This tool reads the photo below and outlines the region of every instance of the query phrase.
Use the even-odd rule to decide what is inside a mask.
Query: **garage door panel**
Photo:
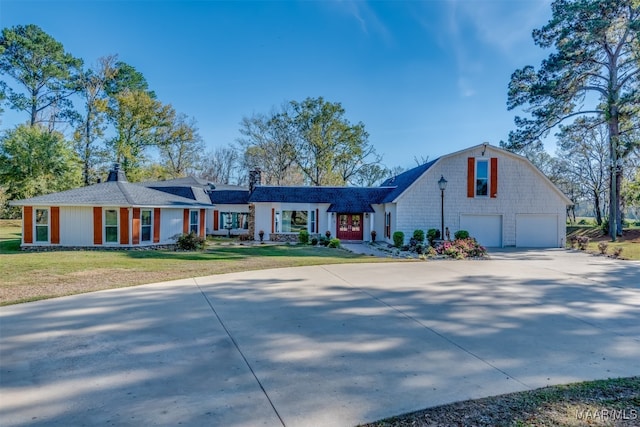
[[[549,214],[516,214],[516,247],[558,247],[558,219],[557,215]]]
[[[468,231],[471,237],[473,237],[482,245],[486,247],[502,247],[502,215],[485,215],[461,214],[460,219],[460,229]]]

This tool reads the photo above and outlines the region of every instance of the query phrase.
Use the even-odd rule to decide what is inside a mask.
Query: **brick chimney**
[[[249,174],[249,190],[251,194],[257,186],[261,185],[261,170],[258,168],[255,169],[250,171]]]
[[[109,173],[107,180],[107,182],[128,182],[128,181],[124,172],[120,168],[120,164],[118,163],[114,163],[113,168]]]

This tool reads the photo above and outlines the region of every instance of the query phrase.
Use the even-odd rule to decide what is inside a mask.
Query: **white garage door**
[[[461,214],[460,219],[460,229],[468,231],[471,237],[474,237],[482,245],[488,247],[502,247],[502,219],[501,215],[483,215]]]
[[[516,214],[516,247],[558,247],[558,219],[557,215],[541,214]]]

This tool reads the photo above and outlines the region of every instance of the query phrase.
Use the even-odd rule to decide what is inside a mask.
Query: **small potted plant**
[[[374,230],[372,230],[371,233],[371,241],[374,242],[376,241],[377,232]]]
[[[259,234],[260,243],[261,242],[263,242],[264,236],[264,231],[262,230],[260,230],[258,234]]]
[[[329,239],[331,238],[331,231],[327,230],[325,233],[326,238]]]

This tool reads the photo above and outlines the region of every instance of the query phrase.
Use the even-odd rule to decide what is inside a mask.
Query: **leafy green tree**
[[[552,18],[544,27],[533,31],[534,43],[543,48],[555,48],[537,71],[530,65],[514,72],[509,85],[508,108],[526,107],[531,117],[516,117],[515,122],[518,129],[510,134],[507,148],[516,149],[524,145],[535,144],[553,128],[562,122],[579,115],[594,116],[607,126],[608,135],[609,163],[611,167],[610,204],[610,234],[613,241],[621,232],[620,187],[623,174],[618,159],[633,150],[638,141],[623,138],[624,133],[633,132],[631,117],[640,100],[640,51],[638,42],[640,27],[640,3],[636,0],[555,0],[552,4]]]
[[[113,106],[109,108],[108,116],[115,129],[115,135],[107,144],[111,151],[113,160],[121,164],[124,171],[132,182],[138,180],[139,169],[146,160],[145,152],[148,148],[159,144],[159,137],[162,133],[161,129],[165,129],[170,126],[174,110],[170,105],[165,105],[151,97],[147,92],[139,91],[131,91],[127,89],[113,96],[114,101]]]
[[[38,123],[48,123],[49,129],[53,131],[58,121],[68,119],[73,112],[73,107],[69,97],[77,92],[78,88],[72,71],[81,66],[82,61],[65,52],[62,44],[54,39],[37,26],[31,24],[24,26],[19,25],[11,28],[4,28],[0,37],[0,73],[12,77],[25,92],[20,92],[11,87],[7,87],[7,97],[10,108],[29,113],[29,124],[33,126]]]
[[[200,160],[204,145],[202,140],[198,133],[198,129],[194,120],[189,120],[184,114],[173,114],[173,117],[169,118],[169,124],[164,127],[160,127],[157,132],[157,137],[161,160],[168,175],[172,178],[184,176],[190,173],[194,173]]]
[[[106,155],[104,148],[98,147],[99,141],[103,139],[107,126],[106,119],[108,100],[106,93],[106,88],[114,79],[116,72],[114,56],[99,58],[96,68],[78,72],[77,82],[80,88],[80,94],[84,104],[84,114],[78,114],[76,129],[74,133],[74,139],[76,150],[80,157],[83,164],[83,176],[84,186],[96,181],[97,173],[95,167]]]
[[[320,98],[308,98],[301,102],[291,101],[292,115],[291,119],[296,131],[296,162],[301,169],[311,185],[317,186],[326,185],[346,185],[357,173],[363,166],[369,163],[377,163],[379,158],[367,163],[368,157],[376,153],[368,141],[368,135],[362,122],[352,126],[344,116],[345,111],[340,103],[331,103]]]
[[[280,111],[275,110],[269,115],[255,114],[251,117],[243,117],[240,126],[242,137],[238,139],[243,155],[243,164],[246,174],[251,170],[259,168],[262,172],[263,184],[272,185],[281,185],[302,182],[297,182],[291,177],[298,177],[298,169],[296,164],[295,141],[295,132],[292,121],[287,110],[288,106],[284,105]]]
[[[64,190],[77,187],[81,182],[81,169],[79,160],[69,142],[64,139],[63,135],[57,132],[50,132],[41,125],[20,125],[13,129],[5,132],[0,139],[0,187],[3,187],[9,200],[26,198]]]

